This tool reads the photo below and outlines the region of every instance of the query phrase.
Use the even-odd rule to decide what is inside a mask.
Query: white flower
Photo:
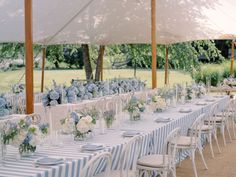
[[[64,125],[63,123],[62,125],[62,129],[64,133],[71,133],[73,130],[74,124],[74,120],[72,118],[69,118],[65,119]]]
[[[17,137],[16,135],[10,144],[16,147],[20,146],[19,145],[23,143],[24,139],[26,138],[27,132],[25,130],[21,130],[17,135]]]
[[[84,119],[87,124],[88,124],[92,123],[93,119],[91,116],[87,115],[88,116],[81,118]]]
[[[77,130],[82,133],[86,133],[90,130],[90,126],[89,125],[84,118],[81,118],[77,125]]]
[[[30,145],[35,146],[41,143],[42,141],[42,140],[41,136],[33,135],[32,138],[29,143]]]

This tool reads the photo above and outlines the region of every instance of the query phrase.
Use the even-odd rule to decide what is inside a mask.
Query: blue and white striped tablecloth
[[[3,166],[0,166],[0,177],[26,177],[30,176],[35,177],[80,177],[80,171],[90,158],[101,151],[94,153],[81,151],[81,145],[84,143],[74,143],[67,143],[61,146],[45,147],[47,146],[39,147],[34,156],[26,157],[19,159],[16,157],[17,153],[17,149],[9,146],[7,152],[7,156]],[[201,114],[209,111],[213,103],[209,103],[205,106],[198,106],[193,103],[184,104],[184,108],[190,106],[193,111],[189,113],[179,113],[180,107],[170,109],[165,112],[158,114],[144,114],[142,120],[134,123],[135,124],[130,124],[123,123],[122,128],[130,130],[139,130],[143,138],[142,146],[140,156],[146,155],[150,153],[161,153],[165,139],[169,132],[177,127],[181,127],[182,131],[182,134],[186,134],[188,129],[196,118]],[[87,142],[102,143],[106,146],[103,151],[108,151],[112,153],[112,169],[114,170],[119,168],[119,160],[124,144],[130,139],[121,137],[122,130],[115,130],[103,135],[94,135],[96,136]],[[65,157],[65,163],[53,166],[41,167],[35,167],[34,162],[37,159],[41,157],[49,157],[56,156]],[[159,116],[167,116],[173,118],[173,121],[166,123],[157,123],[153,120]],[[223,98],[218,98],[214,103],[218,102],[219,107],[223,108],[225,104],[229,99],[229,97],[225,97]],[[103,169],[102,163],[100,169]]]

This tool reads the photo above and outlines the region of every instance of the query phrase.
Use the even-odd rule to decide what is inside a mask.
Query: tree
[[[93,73],[91,64],[89,52],[89,48],[88,44],[82,44],[81,46],[82,48],[83,56],[84,68],[85,66],[86,80],[88,80],[93,79]]]
[[[68,45],[64,47],[64,52],[65,64],[66,62],[69,66],[69,68],[72,68],[74,66],[77,68],[82,69],[84,65],[83,60],[83,52],[81,47],[77,45]]]
[[[64,57],[63,45],[51,45],[47,47],[46,52],[46,56],[47,60],[53,63],[56,69],[57,67],[57,70],[60,66],[60,63],[64,61],[65,60]]]
[[[104,45],[100,45],[99,48],[98,56],[97,60],[96,69],[95,77],[95,81],[99,81],[100,80],[100,76],[102,71],[102,61],[104,56],[105,46]]]

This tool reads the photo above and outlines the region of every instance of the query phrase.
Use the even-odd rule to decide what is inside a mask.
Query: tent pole
[[[42,66],[41,71],[42,69],[41,74],[41,93],[43,93],[44,87],[44,77],[45,65],[46,53],[46,49],[44,46],[42,49]]]
[[[168,76],[169,78],[168,73],[168,67],[169,63],[168,58],[168,46],[166,46],[166,55],[165,68],[165,85],[166,85],[170,84],[168,83],[169,81]]]
[[[234,40],[232,40],[231,49],[231,61],[230,72],[230,76],[233,76],[234,74]]]
[[[26,93],[26,114],[30,114],[34,112],[34,104],[33,77],[33,46],[32,19],[32,0],[26,0],[24,1],[25,7],[25,64],[26,62],[25,71],[25,75]]]
[[[104,57],[102,57],[101,62],[101,71],[100,76],[101,74],[100,78],[101,76],[101,81],[103,81],[103,63]]]
[[[157,87],[156,72],[157,67],[156,64],[157,66],[156,57],[156,0],[151,0],[151,35],[152,45],[151,43],[152,49],[152,89],[155,89]]]

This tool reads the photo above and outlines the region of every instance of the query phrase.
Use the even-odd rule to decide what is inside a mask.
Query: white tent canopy
[[[35,43],[47,45],[52,44],[75,43],[104,44],[137,43],[151,43],[151,0],[57,0],[33,0],[33,38]],[[208,39],[231,39],[236,37],[236,0],[157,0],[157,43],[162,44],[167,44],[193,40]],[[24,0],[0,0],[0,42],[24,42]]]

